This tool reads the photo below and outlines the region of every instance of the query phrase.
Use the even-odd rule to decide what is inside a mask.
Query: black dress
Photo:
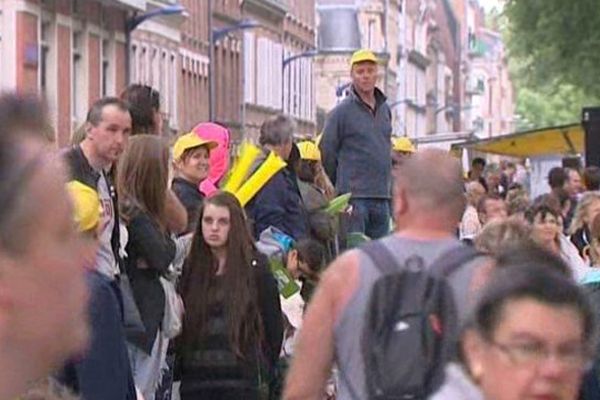
[[[266,265],[266,259],[262,255],[252,268],[256,271],[257,294],[265,338],[262,343],[251,344],[244,351],[244,359],[238,357],[231,347],[229,340],[225,306],[225,293],[222,279],[217,277],[214,286],[210,289],[212,293],[206,324],[206,331],[201,339],[192,346],[179,345],[177,373],[181,381],[180,394],[182,400],[194,400],[198,399],[225,400],[233,399],[256,400],[260,398],[259,380],[266,382],[279,355],[283,336],[283,325],[279,295],[275,280]]]

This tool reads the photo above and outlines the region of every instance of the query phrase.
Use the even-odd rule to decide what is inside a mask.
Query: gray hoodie
[[[354,198],[373,198],[386,199],[390,198],[391,176],[391,134],[392,130],[390,109],[386,102],[386,98],[379,89],[375,89],[376,108],[372,110],[352,89],[349,96],[345,99],[330,112],[326,120],[320,147],[324,169],[340,194],[351,192]]]

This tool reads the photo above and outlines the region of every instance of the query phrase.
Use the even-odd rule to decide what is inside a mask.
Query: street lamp
[[[230,33],[235,31],[255,28],[261,25],[257,21],[251,20],[243,20],[234,25],[220,29],[216,29],[212,28],[212,1],[209,1],[209,7],[210,37],[209,49],[208,56],[209,60],[208,65],[209,71],[209,121],[214,121],[215,97],[215,77],[213,65],[214,49],[216,42]],[[242,101],[246,101],[243,98]]]
[[[311,50],[301,53],[297,54],[284,59],[282,63],[283,69],[285,72],[285,68],[292,62],[298,59],[303,58],[308,58],[317,56],[320,52],[317,50]]]
[[[130,67],[131,59],[130,61],[131,53],[130,55],[131,47],[131,34],[139,25],[148,20],[159,16],[180,15],[187,16],[186,8],[179,4],[176,4],[152,10],[143,14],[137,14],[126,20],[125,32],[126,36],[126,81],[129,85],[131,74]]]

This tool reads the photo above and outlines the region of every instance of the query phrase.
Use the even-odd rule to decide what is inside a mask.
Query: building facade
[[[429,135],[450,133],[460,130],[462,103],[460,95],[460,28],[459,23],[448,0],[404,0],[401,19],[400,55],[399,59],[401,74],[398,84],[400,95],[397,116],[399,123],[398,135],[421,138]]]
[[[387,63],[378,86],[385,89],[393,115],[394,134],[429,141],[435,136],[449,136],[472,133],[490,135],[506,133],[512,128],[513,100],[512,87],[506,64],[506,55],[500,35],[486,27],[484,13],[476,0],[403,0],[399,1],[367,0],[319,0],[317,6],[319,34],[319,51],[322,55],[317,58],[317,99],[320,121],[343,97],[349,81],[349,59],[352,52],[359,48],[372,48]]]
[[[126,42],[125,27],[127,14],[145,9],[145,0],[0,0],[0,90],[14,90],[25,93],[38,93],[46,100],[56,132],[56,141],[59,146],[67,145],[74,130],[84,122],[90,103],[103,96],[117,94],[126,84]]]
[[[461,25],[461,82],[461,97],[467,106],[464,112],[462,122],[462,129],[474,132],[479,137],[485,138],[513,132],[515,128],[514,119],[514,95],[513,86],[509,75],[506,57],[506,51],[500,33],[486,26],[485,15],[484,11],[476,0],[454,0],[454,6]]]
[[[188,10],[185,14],[158,16],[144,21],[132,31],[130,40],[129,83],[136,83],[150,86],[159,91],[161,99],[161,110],[164,121],[162,135],[173,135],[181,129],[182,110],[179,103],[182,81],[181,76],[182,62],[180,52],[182,45],[182,24],[190,15]],[[178,0],[146,0],[144,9],[140,14],[150,13],[158,9],[178,4]]]
[[[378,85],[386,95],[393,108],[397,106],[399,70],[398,57],[402,0],[317,0],[317,6],[319,55],[316,59],[317,105],[322,125],[322,118],[346,95],[350,82],[350,59],[353,52],[360,48],[369,48],[377,54],[382,64]]]
[[[295,118],[298,123],[298,136],[314,135],[316,114],[315,97],[315,84],[312,74],[314,61],[309,57],[302,57],[283,63],[288,58],[313,50],[315,46],[316,31],[315,26],[315,0],[292,0],[288,1],[278,0],[243,0],[242,5],[243,19],[256,21],[260,26],[244,32],[243,79],[243,98],[242,119],[246,136],[252,139],[257,139],[261,123],[270,116],[282,112]]]
[[[287,64],[284,72],[283,62],[286,58],[315,48],[314,0],[246,0],[242,1],[213,0],[210,7],[208,1],[183,0],[182,4],[188,9],[189,17],[183,25],[181,49],[181,86],[179,103],[182,128],[187,131],[199,122],[207,121],[209,117],[209,25],[216,32],[213,57],[214,85],[214,116],[216,122],[228,127],[236,141],[246,138],[256,141],[262,121],[270,116],[283,112],[294,117],[298,123],[299,135],[313,134],[315,125],[316,111],[314,98],[315,86],[312,77],[312,59],[300,58]]]
[[[237,141],[244,135],[255,139],[264,118],[284,111],[297,119],[301,136],[315,132],[315,85],[311,58],[300,58],[289,63],[284,74],[283,67],[284,58],[315,49],[315,25],[314,0],[5,0],[0,1],[0,84],[0,89],[39,93],[48,101],[59,147],[68,144],[73,131],[83,123],[90,104],[98,98],[107,95],[119,95],[129,82],[150,85],[161,93],[161,108],[165,121],[163,134],[172,135],[190,130],[198,123],[209,120],[209,90],[210,80],[209,33],[211,29],[219,34],[215,42],[212,63],[214,78],[214,120],[230,129]],[[179,4],[185,8],[185,12],[168,15],[158,15],[145,19],[131,31],[127,31],[127,23],[140,16]],[[252,29],[237,29],[244,20],[252,20],[260,25]]]

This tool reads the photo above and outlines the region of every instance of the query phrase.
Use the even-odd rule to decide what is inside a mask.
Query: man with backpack
[[[308,309],[297,345],[284,396],[286,400],[319,399],[335,361],[339,372],[338,399],[345,400],[399,398],[424,399],[441,385],[444,365],[452,355],[454,339],[461,319],[465,316],[472,292],[485,278],[486,268],[479,268],[482,262],[475,251],[461,244],[454,234],[465,208],[462,172],[458,161],[440,151],[427,150],[417,153],[398,168],[393,199],[396,233],[340,256],[326,271]]]

